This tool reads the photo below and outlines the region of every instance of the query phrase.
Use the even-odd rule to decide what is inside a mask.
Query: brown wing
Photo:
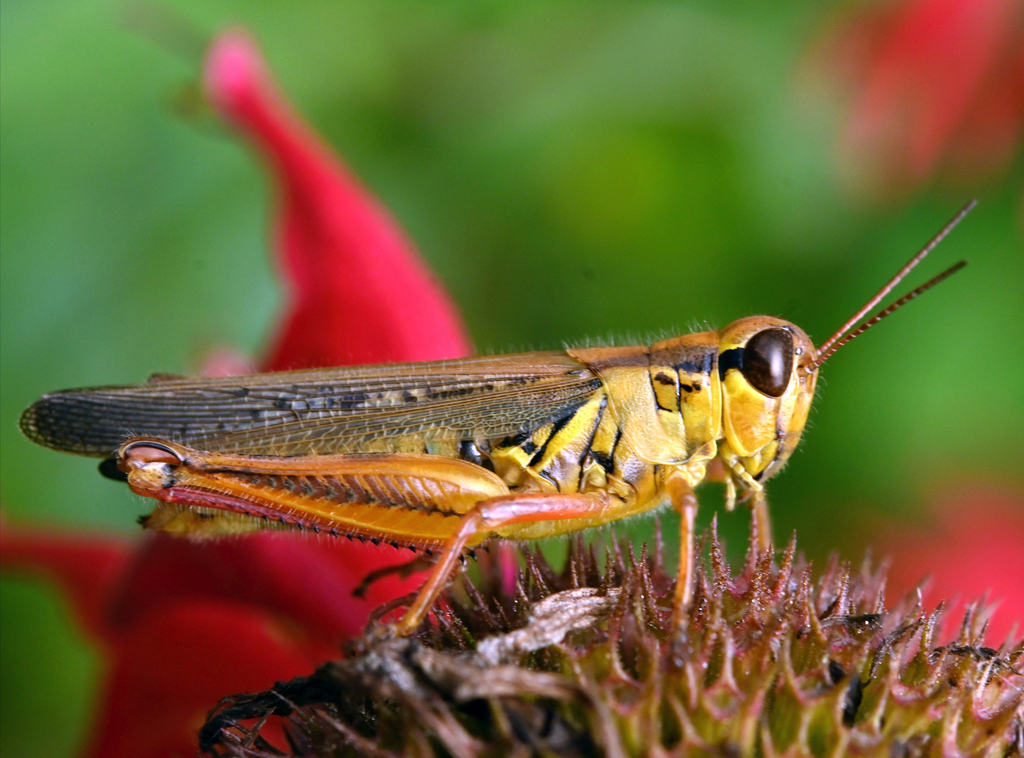
[[[142,385],[67,390],[42,397],[21,415],[21,430],[36,443],[75,454],[108,456],[129,436],[161,437],[200,449],[256,455],[290,456],[364,451],[386,439],[417,437],[425,443],[485,437],[501,437],[541,425],[580,405],[601,381],[581,363],[560,351],[433,362],[310,370],[212,379],[168,379],[163,377]]]

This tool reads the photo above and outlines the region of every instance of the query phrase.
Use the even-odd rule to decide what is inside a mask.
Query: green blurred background
[[[714,2],[672,3],[168,2],[205,35],[234,22],[253,30],[285,92],[398,217],[459,303],[479,352],[550,348],[588,338],[645,339],[763,312],[791,319],[821,342],[975,193],[981,205],[911,281],[918,282],[964,256],[970,267],[839,355],[828,365],[802,448],[768,490],[777,538],[799,529],[802,547],[817,560],[834,550],[855,559],[870,540],[871,520],[883,516],[924,523],[927,501],[962,479],[1021,487],[1024,440],[1024,259],[1021,242],[1022,161],[997,181],[971,186],[924,187],[899,199],[866,201],[843,187],[834,157],[843,110],[815,86],[802,87],[810,48],[834,18],[835,4]],[[153,372],[193,372],[206,349],[226,345],[258,354],[281,303],[267,251],[268,187],[254,155],[207,117],[185,115],[199,59],[175,54],[138,31],[140,19],[176,45],[184,41],[159,11],[110,2],[4,0],[0,7],[0,284],[2,496],[5,520],[131,534],[145,505],[124,488],[95,475],[95,461],[62,456],[30,445],[17,431],[18,413],[42,392],[73,386],[141,381]],[[61,596],[40,581],[6,575],[2,582],[2,675],[0,749],[4,755],[67,756],[81,748],[99,674],[99,656],[75,633]],[[745,538],[749,516],[740,512],[723,519],[734,552]],[[710,486],[702,497],[705,523],[720,501],[720,490]]]

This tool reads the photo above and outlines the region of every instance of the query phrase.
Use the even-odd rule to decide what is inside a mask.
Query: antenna
[[[857,322],[869,312],[949,234],[977,204],[977,200],[972,200],[967,204],[916,254],[902,267],[892,279],[888,282],[834,334],[818,348],[819,354],[814,367],[819,367],[841,347],[869,329],[883,319],[908,302],[963,268],[968,263],[964,259],[922,285],[902,297],[867,321],[853,329]]]

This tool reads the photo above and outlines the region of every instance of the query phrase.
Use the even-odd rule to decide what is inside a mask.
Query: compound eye
[[[792,336],[787,330],[779,328],[770,328],[757,333],[747,343],[744,350],[742,372],[747,381],[758,391],[770,397],[781,397],[788,386],[793,369],[794,347]]]

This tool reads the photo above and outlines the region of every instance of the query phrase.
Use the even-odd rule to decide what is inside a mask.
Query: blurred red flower
[[[936,502],[931,512],[934,524],[929,528],[894,525],[876,532],[884,535],[879,552],[893,556],[888,581],[889,597],[900,597],[913,590],[927,574],[931,576],[925,600],[947,599],[954,602],[947,623],[960,623],[964,604],[986,596],[989,602],[999,603],[988,624],[987,643],[994,647],[1002,643],[1015,625],[1018,630],[1014,641],[1020,640],[1021,625],[1024,621],[1024,498],[1021,494],[975,483],[950,490]]]
[[[812,48],[804,74],[825,74],[830,84],[840,83],[847,106],[838,143],[840,161],[853,185],[871,197],[903,196],[936,181],[971,187],[996,179],[1010,167],[1024,140],[1024,4],[1018,0],[892,0],[841,12]],[[991,620],[987,638],[992,645],[1001,644],[1013,623],[1024,621],[1024,505],[1020,497],[977,485],[945,495],[935,506],[933,530],[893,524],[889,529],[872,529],[872,540],[883,534],[882,551],[895,557],[889,577],[889,597],[897,597],[914,589],[925,575],[931,574],[930,599],[950,598],[966,602],[987,595],[1000,603]],[[946,617],[958,620],[962,606]]]
[[[50,576],[68,593],[84,631],[99,645],[107,661],[97,715],[86,755],[107,758],[153,758],[196,754],[197,732],[207,711],[225,694],[263,689],[274,681],[303,674],[337,653],[340,642],[362,631],[371,609],[416,587],[420,579],[387,578],[374,584],[365,598],[354,598],[351,591],[371,569],[406,561],[408,555],[389,547],[268,533],[200,545],[157,535],[138,541],[36,530],[4,524],[0,532],[2,567]],[[288,311],[263,367],[267,370],[354,363],[453,358],[469,353],[469,344],[456,310],[392,218],[286,103],[272,83],[254,43],[240,32],[219,35],[209,51],[204,72],[207,96],[221,116],[252,141],[268,163],[277,188],[277,256],[289,297]]]
[[[871,194],[902,194],[920,187],[938,177],[960,184],[973,184],[993,178],[1007,168],[1020,148],[1024,122],[1024,5],[1018,0],[902,0],[839,20],[816,47],[811,58],[815,69],[825,69],[849,87],[850,107],[840,142],[840,157],[854,182]]]

